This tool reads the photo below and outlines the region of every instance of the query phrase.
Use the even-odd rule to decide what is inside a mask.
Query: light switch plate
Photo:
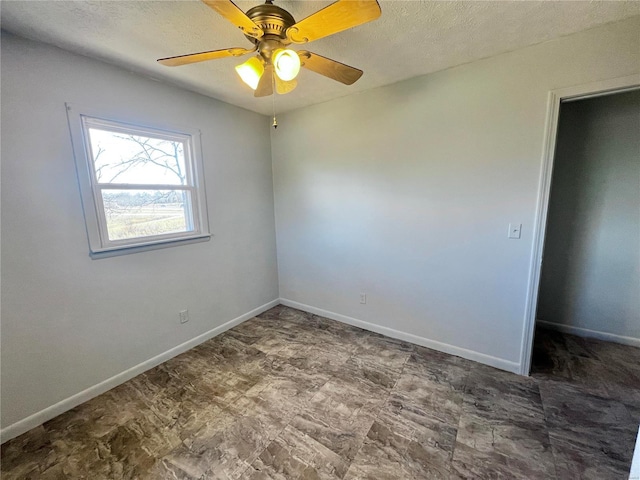
[[[521,238],[521,234],[522,224],[517,224],[513,223],[515,224],[509,224],[509,229],[508,238],[513,239],[519,239]]]

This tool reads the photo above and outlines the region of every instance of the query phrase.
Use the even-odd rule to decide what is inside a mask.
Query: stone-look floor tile
[[[611,363],[627,365],[637,369],[640,364],[640,349],[636,347],[598,340],[596,339],[580,337],[574,335],[551,332],[563,339],[565,346],[563,350],[574,356],[591,359],[605,363]],[[547,329],[547,336],[549,331]]]
[[[364,388],[371,387],[389,390],[393,388],[400,376],[399,371],[380,363],[371,363],[356,356],[352,356],[344,363],[336,367],[329,366],[326,371],[332,375],[332,377],[348,382],[358,383],[362,383]]]
[[[586,358],[597,360],[601,360],[607,356],[603,357],[600,354],[598,344],[601,342],[587,338],[580,337],[568,334],[561,334],[564,341],[566,350],[571,356]]]
[[[407,468],[414,479],[421,480],[426,478],[431,479],[449,479],[451,472],[451,458],[448,454],[438,447],[426,442],[412,440],[408,447],[406,456],[407,458]]]
[[[93,438],[101,438],[120,426],[125,424],[135,418],[140,410],[146,406],[144,399],[135,389],[131,388],[133,380],[82,404],[45,423],[44,427],[53,441],[63,437],[72,437],[87,436]]]
[[[213,443],[210,448],[197,452],[193,452],[185,448],[178,449],[162,459],[162,465],[153,471],[157,478],[176,478],[188,480],[214,479],[227,480],[236,480],[242,478],[242,473],[250,466],[232,454],[226,455],[217,449]],[[165,477],[168,473],[169,477]]]
[[[637,425],[631,421],[622,425],[604,423],[600,426],[592,425],[566,425],[562,427],[549,426],[549,433],[552,445],[555,447],[559,442],[563,442],[565,451],[572,447],[577,451],[587,453],[605,463],[621,463],[630,466],[637,433]]]
[[[640,364],[634,365],[620,363],[618,364],[605,364],[607,374],[604,380],[604,385],[609,397],[631,406],[640,407]]]
[[[623,375],[621,370],[617,368],[612,368],[602,362],[590,358],[576,357],[571,357],[569,362],[570,376],[567,383],[578,385],[592,394],[598,396],[609,397],[611,392],[607,387],[609,385],[613,386],[619,381],[622,385],[624,381]],[[618,366],[622,369],[622,364]]]
[[[226,335],[232,338],[249,346],[251,346],[262,337],[265,333],[258,334],[257,332],[253,332],[249,329],[243,330],[235,330],[231,329],[233,330],[228,330],[222,335]],[[246,322],[250,322],[256,319],[251,319]]]
[[[244,397],[259,398],[272,403],[277,407],[277,403],[281,403],[284,401],[289,404],[295,405],[300,408],[304,407],[318,391],[319,387],[325,384],[329,377],[319,378],[315,376],[306,376],[300,371],[292,367],[287,369],[286,367],[276,373],[269,373],[261,380],[245,393]]]
[[[219,422],[224,413],[225,406],[218,403],[205,394],[192,393],[194,394],[183,398],[175,404],[173,412],[171,416],[172,420],[167,426],[178,435],[181,440],[185,441],[199,431],[206,424]]]
[[[640,406],[635,405],[631,405],[625,404],[625,405],[631,416],[635,425],[640,425]]]
[[[613,399],[634,405],[640,405],[640,349],[633,347],[568,335],[543,330],[538,334],[545,339],[558,337],[562,339],[562,348],[548,348],[548,343],[542,342],[543,347],[537,345],[533,355],[532,376],[540,380],[550,380],[562,381],[579,386],[590,394]]]
[[[582,448],[573,441],[557,435],[552,430],[550,437],[556,465],[557,479],[603,480],[627,480],[629,475],[630,461],[619,461],[607,455],[607,452],[593,448]]]
[[[463,392],[469,372],[469,367],[463,364],[443,363],[437,362],[423,363],[423,360],[415,360],[412,356],[403,369],[403,376],[410,375],[424,379],[430,382],[434,387],[445,387],[450,390]]]
[[[248,470],[243,473],[243,478],[258,479],[264,478],[271,479],[310,479],[337,480],[343,478],[347,470],[349,464],[337,454],[291,426],[288,426],[276,439],[272,441],[254,462]]]
[[[314,440],[310,437],[297,430],[292,427],[287,427],[280,438],[282,444],[287,451],[291,452],[291,454],[303,459],[307,465],[299,478],[304,479],[317,478],[324,479],[340,479],[344,477],[348,468],[349,463],[334,452]]]
[[[509,470],[500,470],[513,463],[525,478],[528,471],[542,479],[546,475],[555,475],[554,458],[552,453],[542,400],[537,383],[533,380],[482,366],[472,368],[465,390],[457,436],[456,451],[464,446],[462,450],[477,458],[480,465],[485,461],[490,462],[494,460],[500,464],[504,458],[510,459],[494,473],[498,478]],[[462,456],[458,458],[458,469],[475,471]],[[479,476],[487,474],[483,469],[476,471]]]
[[[450,457],[455,445],[459,413],[459,408],[455,415],[450,413],[446,418],[450,420],[443,420],[443,416],[428,408],[417,406],[409,400],[394,392],[378,415],[376,422],[388,428],[393,432],[424,444],[440,449]]]
[[[600,466],[611,466],[615,469],[623,465],[630,466],[637,433],[637,425],[627,406],[614,400],[591,395],[573,385],[554,381],[546,381],[540,385],[551,442],[557,462],[562,461],[563,469],[568,472],[575,472],[585,468],[585,477],[599,471]]]
[[[320,388],[310,401],[306,413],[325,424],[338,428],[351,428],[352,424],[360,429],[361,417],[367,421],[371,418],[375,417],[389,395],[388,389],[362,383],[356,383],[334,378],[332,378]]]
[[[327,349],[323,347],[312,345],[311,346],[301,347],[289,356],[289,363],[299,368],[310,372],[325,373],[330,373],[335,370],[339,370],[349,359],[351,355],[343,351]]]
[[[615,363],[618,364],[623,364],[632,369],[637,373],[640,369],[640,348],[608,342],[604,342],[596,340],[590,340],[592,343],[592,347],[596,350],[598,355],[601,359],[609,364]]]
[[[95,447],[98,452],[98,457],[93,465],[84,460],[75,465],[76,473],[69,475],[74,479],[79,472],[98,472],[108,466],[107,478],[138,478],[145,475],[154,467],[156,460],[180,445],[180,440],[176,434],[161,426],[150,423],[144,418],[140,418],[118,428],[107,437],[97,440]]]
[[[370,344],[370,333],[354,327],[345,326],[349,328],[337,328],[332,324],[320,331],[321,335],[316,331],[310,331],[311,337],[316,339],[315,344],[326,349],[329,345],[331,351],[339,351],[350,355],[356,355],[360,349]],[[332,322],[337,325],[341,325],[337,322]]]
[[[300,411],[306,411],[310,399],[314,394],[315,389],[311,390],[308,386],[298,386],[287,380],[280,379],[276,381],[265,381],[265,387],[261,390],[257,389],[240,398],[231,409],[238,416],[243,416],[257,419],[263,426],[263,435],[266,440],[272,440],[283,430]]]
[[[408,343],[393,339],[372,334],[366,338],[364,342],[355,350],[354,356],[359,359],[367,362],[371,364],[380,364],[400,372],[412,353],[412,348]]]
[[[443,421],[452,423],[459,417],[460,409],[464,395],[462,390],[464,383],[462,379],[458,385],[455,379],[453,385],[446,376],[436,377],[426,372],[422,375],[402,373],[392,392],[405,403],[410,403],[427,411]]]
[[[304,357],[296,354],[290,355],[281,351],[277,354],[267,356],[266,363],[263,370],[265,378],[268,375],[279,378],[287,378],[301,385],[305,385],[311,388],[316,389],[322,386],[330,379],[332,374],[330,370],[308,368],[308,363]]]
[[[351,460],[360,447],[378,412],[388,396],[388,390],[361,383],[355,384],[333,378],[324,385],[314,396],[309,403],[306,409],[293,419],[291,425],[344,458]]]
[[[544,402],[544,406],[547,423],[551,428],[570,429],[577,426],[582,427],[605,428],[628,425],[633,422],[628,410],[622,403],[598,396],[586,394],[583,390],[577,389],[572,385],[559,382],[547,381],[540,384],[541,397]]]
[[[1,446],[1,455],[0,466],[2,473],[2,478],[11,479],[19,479],[34,478],[41,470],[45,470],[53,465],[59,460],[47,430],[43,426],[39,426],[12,440]]]
[[[237,338],[238,340],[253,346],[254,341],[249,341],[250,338],[259,339],[266,335],[274,333],[274,329],[271,325],[271,321],[260,316],[250,319],[225,332]]]
[[[294,309],[277,306],[1,446],[2,479],[207,480],[407,479],[458,478],[559,478],[626,478],[640,417],[640,349],[544,331],[535,334],[532,378],[520,377],[453,356],[366,331]]]
[[[553,464],[539,464],[534,462],[524,461],[519,457],[511,457],[495,452],[481,452],[463,444],[458,444],[455,450],[452,462],[452,479],[503,480],[550,480],[556,478],[556,472]],[[558,477],[559,480],[564,477]]]
[[[462,413],[458,427],[456,441],[458,445],[463,444],[479,452],[486,453],[498,453],[508,457],[521,459],[524,464],[528,462],[540,465],[548,465],[549,471],[553,470],[554,460],[551,448],[548,429],[544,423],[534,422],[530,423],[510,422],[506,419],[500,422],[488,421],[473,415]]]
[[[410,440],[393,432],[387,428],[377,423],[373,423],[357,455],[353,460],[347,478],[360,479],[389,479],[404,478],[409,479],[414,478],[408,468],[406,456]]]
[[[413,345],[413,351],[407,364],[416,364],[425,366],[436,365],[434,366],[455,365],[467,369],[474,365],[474,362],[460,357],[417,345]]]
[[[93,437],[90,433],[81,429],[71,430],[67,429],[63,432],[51,431],[51,437],[55,439],[52,443],[58,462],[54,469],[47,469],[45,463],[41,466],[43,475],[55,477],[55,472],[60,471],[64,478],[136,478],[142,475],[153,466],[157,459],[180,444],[180,439],[175,431],[162,424],[161,420],[152,415],[148,416],[143,410],[138,416],[102,435],[98,438]]]
[[[239,360],[246,360],[261,355],[261,351],[252,345],[248,345],[225,332],[203,343],[196,348],[201,349],[207,353],[212,358],[218,359],[223,363],[231,362]]]
[[[83,442],[74,445],[70,442],[60,445],[59,462],[43,470],[40,475],[32,478],[81,479],[121,479],[138,478],[144,475],[147,469],[153,464],[154,460],[149,463],[149,455],[138,449],[133,449],[123,459],[112,454],[109,439],[94,440],[86,437]],[[110,435],[121,438],[117,430]]]
[[[285,320],[289,322],[303,322],[313,317],[313,314],[301,310],[281,305],[279,305],[259,315],[258,318],[277,320]]]
[[[393,390],[382,412],[384,414],[391,414],[408,426],[415,430],[429,425],[435,421],[447,424],[456,427],[462,410],[462,395],[458,392],[434,389],[433,391],[424,390],[419,394],[415,391],[406,392],[401,390]]]
[[[387,428],[395,434],[409,439],[407,458],[407,465],[412,466],[415,475],[417,471],[417,478],[447,478],[456,442],[457,426],[460,413],[460,406],[459,399],[453,402],[446,395],[451,395],[452,391],[445,391],[444,394],[432,396],[429,403],[417,403],[415,399],[404,396],[398,392],[394,391],[376,419],[376,426]]]
[[[334,427],[308,413],[302,413],[291,420],[291,426],[302,432],[338,455],[346,461],[350,462],[361,448],[367,433],[374,421],[374,417],[363,415],[351,420],[351,422],[340,427]]]
[[[358,468],[356,464],[352,463],[343,480],[391,480],[382,476],[381,472],[377,472],[375,477],[371,476],[369,474],[373,475],[373,473],[362,470]]]
[[[255,385],[264,374],[263,372],[258,372],[250,378],[237,372],[220,370],[204,372],[196,384],[198,388],[207,393],[213,400],[226,405],[232,404],[245,392]]]
[[[302,344],[300,343],[292,336],[279,333],[268,333],[261,337],[252,344],[253,347],[268,355],[278,354],[281,351],[287,348],[291,350],[292,343],[297,347],[295,351],[302,347]]]
[[[533,347],[546,352],[551,356],[564,355],[564,354],[568,355],[569,353],[567,346],[567,335],[557,331],[544,328],[537,327],[535,331]]]
[[[141,476],[138,480],[158,480],[162,479],[181,480],[202,480],[203,476],[196,477],[192,476],[177,466],[160,458],[154,465],[145,475]]]
[[[386,478],[421,479],[425,478],[446,479],[450,473],[450,456],[438,448],[424,441],[417,441],[403,436],[382,424],[375,421],[369,431],[363,445],[352,463],[352,467],[347,474],[347,478]]]
[[[544,423],[544,413],[538,384],[533,379],[498,370],[494,368],[478,364],[471,369],[466,384],[463,405],[463,411],[476,415],[488,421],[513,421],[517,420],[526,423],[533,422]]]
[[[34,476],[29,475],[24,477],[17,477],[24,480],[60,480],[70,478],[65,472],[64,467],[64,460],[46,469]],[[109,478],[99,474],[95,477],[93,477],[94,472],[90,472],[91,478],[99,478],[101,480]],[[2,478],[15,478],[10,476],[6,477],[3,474]],[[118,478],[118,473],[113,472],[117,474],[111,478]]]
[[[531,371],[532,378],[546,379],[552,377],[557,379],[570,380],[572,379],[570,366],[571,362],[571,356],[566,352],[556,353],[547,349],[539,347],[534,347],[533,352],[533,357]]]
[[[238,479],[249,466],[260,454],[269,443],[271,437],[278,436],[273,427],[265,418],[255,415],[238,417],[229,425],[212,435],[208,425],[206,431],[200,432],[193,440],[189,446],[181,445],[166,455],[163,459],[164,464],[171,468],[179,469],[187,475],[196,478],[221,478]]]

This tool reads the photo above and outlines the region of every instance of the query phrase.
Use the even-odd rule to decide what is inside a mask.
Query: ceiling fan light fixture
[[[290,81],[296,78],[300,70],[301,64],[298,53],[290,49],[279,49],[274,52],[273,59],[273,64],[276,75],[283,81]]]
[[[238,74],[244,83],[255,91],[264,72],[264,66],[261,60],[256,57],[251,57],[249,60],[235,67]]]
[[[308,51],[296,51],[286,48],[291,44],[305,44],[368,23],[380,17],[381,11],[378,0],[338,0],[297,22],[287,10],[273,4],[274,0],[266,0],[265,4],[254,6],[245,12],[236,5],[233,0],[201,0],[246,35],[253,48],[234,47],[175,56],[158,59],[159,64],[172,67],[231,57],[238,57],[257,52],[257,56],[235,67],[243,82],[254,90],[254,97],[265,97],[275,93],[282,94],[291,92],[297,85],[296,77],[302,67],[346,85],[351,85],[362,76],[363,71]]]

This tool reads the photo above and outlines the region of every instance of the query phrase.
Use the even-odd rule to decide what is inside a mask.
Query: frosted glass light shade
[[[264,67],[261,61],[256,57],[251,57],[249,60],[235,67],[236,71],[242,80],[255,91],[259,83],[260,79],[264,72]]]
[[[289,49],[279,49],[274,53],[273,60],[274,69],[277,76],[284,81],[290,81],[296,78],[300,70],[301,63],[297,52]]]

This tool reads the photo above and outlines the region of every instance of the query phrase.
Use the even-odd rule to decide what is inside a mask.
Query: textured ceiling
[[[363,77],[352,86],[346,86],[306,70],[301,72],[297,89],[289,94],[276,97],[277,110],[281,112],[321,102],[538,43],[606,23],[640,14],[640,1],[389,1],[381,0],[382,16],[373,22],[300,47],[365,70]],[[233,67],[244,60],[230,58],[171,68],[155,63],[157,58],[229,47],[250,47],[250,43],[235,27],[199,1],[20,1],[2,0],[0,26],[7,31],[115,64],[259,113],[270,114],[272,107],[272,97],[254,98],[251,90],[239,80]],[[327,5],[332,1],[276,0],[276,4],[287,9],[298,21]],[[237,5],[245,11],[261,1],[236,1]]]

